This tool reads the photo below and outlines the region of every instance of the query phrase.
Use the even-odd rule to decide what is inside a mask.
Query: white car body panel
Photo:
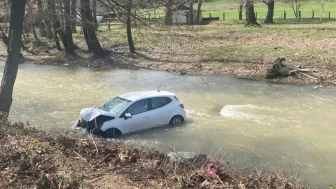
[[[118,115],[114,115],[109,112],[96,108],[86,108],[82,110],[80,114],[82,119],[86,121],[92,121],[97,117],[101,115],[107,116],[114,117],[114,119],[109,121],[104,122],[100,128],[103,132],[109,129],[114,128],[120,130],[122,134],[132,133],[138,131],[160,126],[169,124],[170,121],[175,115],[182,116],[184,121],[186,118],[186,113],[180,102],[176,97],[174,93],[167,92],[163,91],[162,92],[154,91],[145,91],[141,92],[129,93],[118,96],[119,97],[133,102],[122,110]],[[152,98],[157,98],[159,97],[165,97],[171,99],[171,102],[161,107],[156,109],[152,109],[138,114],[132,115],[131,119],[123,117],[124,114],[132,105],[141,100],[150,99],[149,102],[152,102]],[[152,107],[153,103],[147,103]]]

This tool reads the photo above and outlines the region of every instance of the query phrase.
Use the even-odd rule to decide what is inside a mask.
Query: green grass
[[[205,2],[202,7],[203,13],[203,17],[209,17],[211,12],[211,17],[220,17],[220,19],[223,19],[223,11],[225,14],[225,20],[238,20],[238,4],[236,1],[228,0],[213,0],[215,1]],[[302,18],[312,18],[312,10],[314,10],[315,18],[320,18],[322,11],[321,2],[317,2],[309,2],[303,3],[301,10]],[[280,2],[275,2],[275,6],[274,19],[284,19],[284,10],[286,13],[286,18],[295,18],[294,14],[289,4]],[[331,18],[336,20],[336,2],[325,2],[324,7],[324,13],[321,18],[328,19],[328,13],[331,12]],[[264,3],[258,2],[255,5],[255,11],[258,15],[258,19],[265,19],[267,12],[267,7]],[[243,13],[244,19],[245,17],[245,13]],[[197,4],[193,5],[197,7]]]
[[[231,43],[226,45],[208,48],[201,53],[200,56],[201,61],[205,61],[228,62],[246,62],[261,61],[265,59],[281,56],[289,57],[294,56],[307,56],[324,55],[328,53],[319,49],[307,48],[295,48],[285,47],[263,46],[254,46],[250,44]]]

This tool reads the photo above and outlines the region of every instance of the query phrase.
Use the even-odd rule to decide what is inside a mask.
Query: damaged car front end
[[[85,108],[87,109],[83,109],[80,113],[80,119],[78,120],[77,121],[74,126],[77,127],[81,128],[86,129],[87,132],[96,135],[103,136],[104,138],[104,131],[101,130],[101,128],[105,122],[110,121],[115,119],[115,116],[99,109],[95,108]]]

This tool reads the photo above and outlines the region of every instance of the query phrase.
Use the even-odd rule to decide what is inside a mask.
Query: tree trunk
[[[202,0],[198,0],[198,3],[196,17],[196,23],[199,24],[200,24],[200,18],[201,12]]]
[[[92,13],[90,7],[90,1],[88,0],[81,0],[81,11],[82,21],[83,31],[86,41],[89,51],[93,52],[95,57],[102,57],[104,56],[104,52],[100,44],[96,35],[94,26],[93,25],[93,18]]]
[[[77,0],[71,0],[71,21],[72,19],[71,27],[72,33],[77,33],[76,26],[77,14],[76,10]]]
[[[188,0],[190,1],[189,4],[189,12],[188,16],[189,18],[189,22],[188,20],[189,25],[193,25],[194,24],[193,11],[193,0]]]
[[[239,20],[242,20],[243,18],[243,8],[244,4],[242,3],[239,4],[239,10],[238,8],[239,14]]]
[[[129,47],[130,54],[131,53],[135,53],[135,49],[133,40],[132,35],[131,23],[132,9],[132,2],[133,4],[132,0],[128,0],[128,9],[127,13],[128,11],[127,24],[127,36]]]
[[[93,19],[94,27],[95,31],[98,31],[97,16],[97,0],[92,0],[92,7]]]
[[[0,24],[0,26],[1,38],[3,42],[6,46],[8,46],[9,40],[9,39],[1,26]]]
[[[254,26],[261,27],[261,25],[257,23],[255,15],[254,8],[253,0],[246,0],[245,8],[246,14],[246,20],[245,27],[248,26]]]
[[[47,35],[46,29],[43,22],[43,7],[42,2],[41,0],[37,0],[38,10],[38,17],[37,15],[39,29],[40,35],[40,37],[46,37]]]
[[[274,10],[274,4],[275,4],[274,0],[271,0],[267,3],[266,3],[268,7],[268,10],[266,18],[264,21],[264,23],[275,23],[273,22]]]
[[[21,47],[21,39],[23,27],[24,16],[25,10],[26,0],[12,0],[11,13],[10,17],[9,40],[9,45],[7,49],[8,53],[7,61],[6,62],[4,72],[2,79],[0,91],[0,112],[7,114],[9,113],[11,105],[13,100],[12,98],[13,90],[15,82],[18,69],[20,51]],[[1,114],[0,117],[1,119]]]
[[[173,0],[168,0],[168,1],[165,7],[166,7],[165,16],[165,17],[164,21],[165,25],[171,25],[172,23],[172,13],[173,15],[172,10]]]
[[[65,35],[66,41],[65,51],[69,54],[74,54],[75,52],[75,47],[73,41],[71,26],[72,24],[72,20],[70,14],[70,1],[68,0],[64,0],[64,4],[65,22]]]
[[[64,20],[65,20],[64,16],[65,17],[64,13],[64,9],[63,0],[59,0],[58,3],[59,1],[59,11],[60,19],[61,29],[63,30],[65,29],[65,25]]]
[[[56,14],[55,4],[55,0],[48,0],[48,9],[51,13],[51,22],[53,29],[53,37],[55,42],[56,48],[57,50],[61,51],[62,49],[60,45],[59,40],[57,34],[60,29],[61,31],[61,28],[59,27],[61,27]]]
[[[50,21],[51,20],[44,20],[44,23],[43,21],[46,31],[46,35],[47,39],[53,39],[52,26],[52,25]]]

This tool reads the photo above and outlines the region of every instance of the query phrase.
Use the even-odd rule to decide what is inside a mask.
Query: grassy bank
[[[315,20],[287,21],[271,25],[265,25],[261,28],[254,28],[244,27],[242,21],[221,21],[213,22],[207,25],[158,27],[154,26],[150,29],[145,27],[133,29],[133,36],[136,48],[137,54],[128,53],[126,29],[122,23],[113,21],[110,32],[106,24],[101,25],[97,34],[103,48],[107,50],[107,56],[102,59],[93,59],[92,55],[88,53],[84,37],[78,33],[73,35],[75,43],[79,46],[75,56],[69,56],[55,50],[53,42],[41,39],[44,45],[36,47],[31,43],[25,44],[31,48],[24,54],[28,61],[43,64],[55,64],[73,66],[121,68],[127,68],[136,69],[141,68],[157,70],[198,73],[222,75],[231,75],[244,78],[261,80],[265,78],[265,74],[272,63],[279,56],[286,56],[287,64],[291,67],[307,68],[311,70],[311,78],[304,75],[276,80],[280,82],[291,83],[302,83],[332,85],[336,85],[336,42],[334,38],[336,34],[336,26],[334,22],[322,22]],[[5,48],[1,47],[2,54],[6,54]]]
[[[115,188],[238,188],[303,188],[299,184],[295,182],[295,178],[287,171],[276,171],[273,173],[262,171],[256,171],[245,170],[238,172],[234,171],[229,163],[224,165],[218,162],[212,160],[203,155],[199,155],[192,159],[179,162],[172,162],[166,155],[153,150],[135,149],[127,147],[117,142],[111,142],[107,143],[89,137],[83,138],[75,138],[59,135],[51,135],[39,130],[20,124],[2,123],[0,125],[0,188]]]

